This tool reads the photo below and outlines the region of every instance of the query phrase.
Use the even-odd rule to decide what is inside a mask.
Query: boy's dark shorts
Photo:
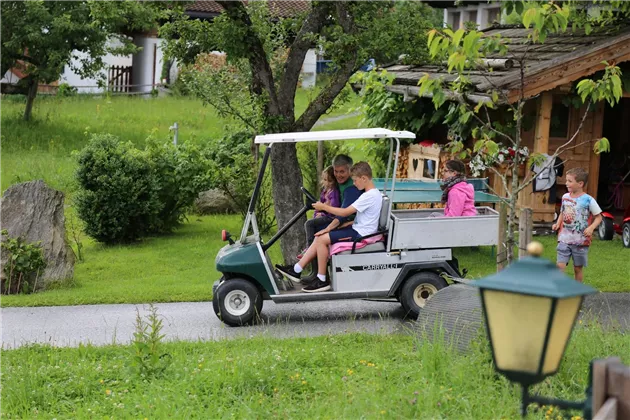
[[[567,244],[562,242],[558,242],[557,249],[557,262],[560,263],[568,264],[569,260],[573,257],[573,265],[577,267],[586,267],[588,262],[588,253],[589,247],[587,246]]]
[[[357,238],[362,236],[351,227],[346,227],[346,228],[329,231],[329,235],[331,240],[331,245],[339,242],[353,241]]]

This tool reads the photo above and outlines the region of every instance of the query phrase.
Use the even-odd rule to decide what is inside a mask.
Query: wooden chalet
[[[588,35],[582,31],[549,36],[543,45],[531,44],[528,38],[528,31],[522,27],[508,26],[496,26],[485,31],[489,35],[500,34],[507,42],[509,51],[507,56],[488,56],[489,61],[495,60],[496,65],[492,72],[471,72],[470,76],[476,91],[468,98],[474,101],[482,100],[491,89],[501,89],[513,104],[518,100],[521,77],[518,63],[524,54],[524,95],[527,100],[525,111],[532,123],[522,131],[523,144],[531,151],[551,154],[574,134],[585,111],[584,106],[580,109],[564,104],[563,100],[578,80],[603,70],[603,61],[615,63],[621,67],[626,79],[630,73],[630,25],[618,28],[602,28]],[[617,178],[612,169],[627,172],[630,168],[630,92],[625,92],[622,101],[613,107],[600,102],[587,116],[583,127],[574,144],[583,144],[562,154],[565,171],[573,167],[585,167],[589,172],[588,193],[597,198],[600,204],[605,205],[609,200],[611,183]],[[408,98],[419,95],[418,80],[426,74],[447,81],[454,80],[458,75],[448,73],[445,67],[430,65],[415,66],[407,65],[392,65],[384,69],[395,76],[394,84],[388,88]],[[550,200],[549,191],[533,193],[531,187],[519,196],[519,208],[533,208],[535,222],[551,222],[554,218],[556,200]],[[598,155],[593,152],[593,142],[602,137],[608,137],[611,147],[610,153]],[[630,205],[630,176],[627,183],[619,193],[623,193],[624,206]],[[501,194],[505,191],[499,178],[489,175],[492,188]],[[558,179],[556,195],[559,199],[565,191],[563,176]],[[434,137],[439,143],[446,143],[446,130]],[[623,166],[624,157],[628,157],[624,169],[616,167]]]

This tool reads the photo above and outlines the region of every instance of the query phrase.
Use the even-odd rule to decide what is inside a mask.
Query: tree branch
[[[502,174],[495,168],[491,166],[491,167],[488,168],[497,176],[501,179],[504,189],[505,189],[508,200],[512,198],[512,195],[508,187],[507,182],[507,178]],[[499,194],[497,194],[495,190],[489,185],[488,186],[495,194],[501,198]]]
[[[268,92],[270,101],[269,108],[271,115],[280,115],[280,109],[278,105],[278,99],[272,71],[262,43],[255,31],[251,20],[244,5],[241,1],[217,1],[217,3],[223,7],[227,15],[232,21],[241,23],[246,27],[247,31],[243,40],[249,47],[249,54],[247,57],[251,68],[253,80],[253,88],[261,87]]]
[[[294,131],[306,131],[310,130],[324,112],[330,107],[337,96],[346,85],[351,75],[358,70],[357,59],[357,48],[348,51],[349,56],[345,62],[339,63],[339,68],[332,77],[329,83],[310,104],[294,125]],[[356,29],[354,21],[347,8],[347,4],[343,2],[335,2],[339,22],[346,34],[352,34],[356,33]]]
[[[290,48],[278,89],[278,100],[284,115],[294,115],[294,99],[300,72],[307,52],[311,45],[311,41],[307,40],[307,35],[311,33],[318,33],[328,12],[329,2],[319,2],[312,8],[310,13],[304,21],[293,43]]]

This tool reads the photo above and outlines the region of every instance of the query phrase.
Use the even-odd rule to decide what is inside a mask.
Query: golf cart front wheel
[[[604,217],[598,228],[598,236],[600,240],[612,240],[614,235],[614,224],[612,219]]]
[[[627,222],[623,224],[622,233],[622,240],[624,247],[629,248],[630,248],[630,222]]]
[[[415,319],[418,317],[421,309],[425,306],[427,301],[440,290],[448,285],[446,281],[439,275],[433,272],[419,272],[412,275],[407,279],[402,287],[400,294],[399,299],[408,317]]]
[[[259,315],[262,309],[263,301],[262,296],[257,287],[248,280],[240,279],[230,279],[220,284],[213,297],[213,307],[217,317],[229,326],[239,326],[251,324]]]

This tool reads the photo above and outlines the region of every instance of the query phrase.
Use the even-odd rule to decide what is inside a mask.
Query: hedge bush
[[[76,177],[80,187],[77,197],[77,213],[84,222],[86,233],[97,240],[108,244],[132,241],[151,234],[169,232],[181,222],[187,210],[193,203],[198,194],[210,185],[209,163],[206,156],[195,146],[185,144],[176,146],[149,139],[145,150],[138,150],[130,142],[122,142],[112,135],[95,135],[79,156],[79,166]]]

